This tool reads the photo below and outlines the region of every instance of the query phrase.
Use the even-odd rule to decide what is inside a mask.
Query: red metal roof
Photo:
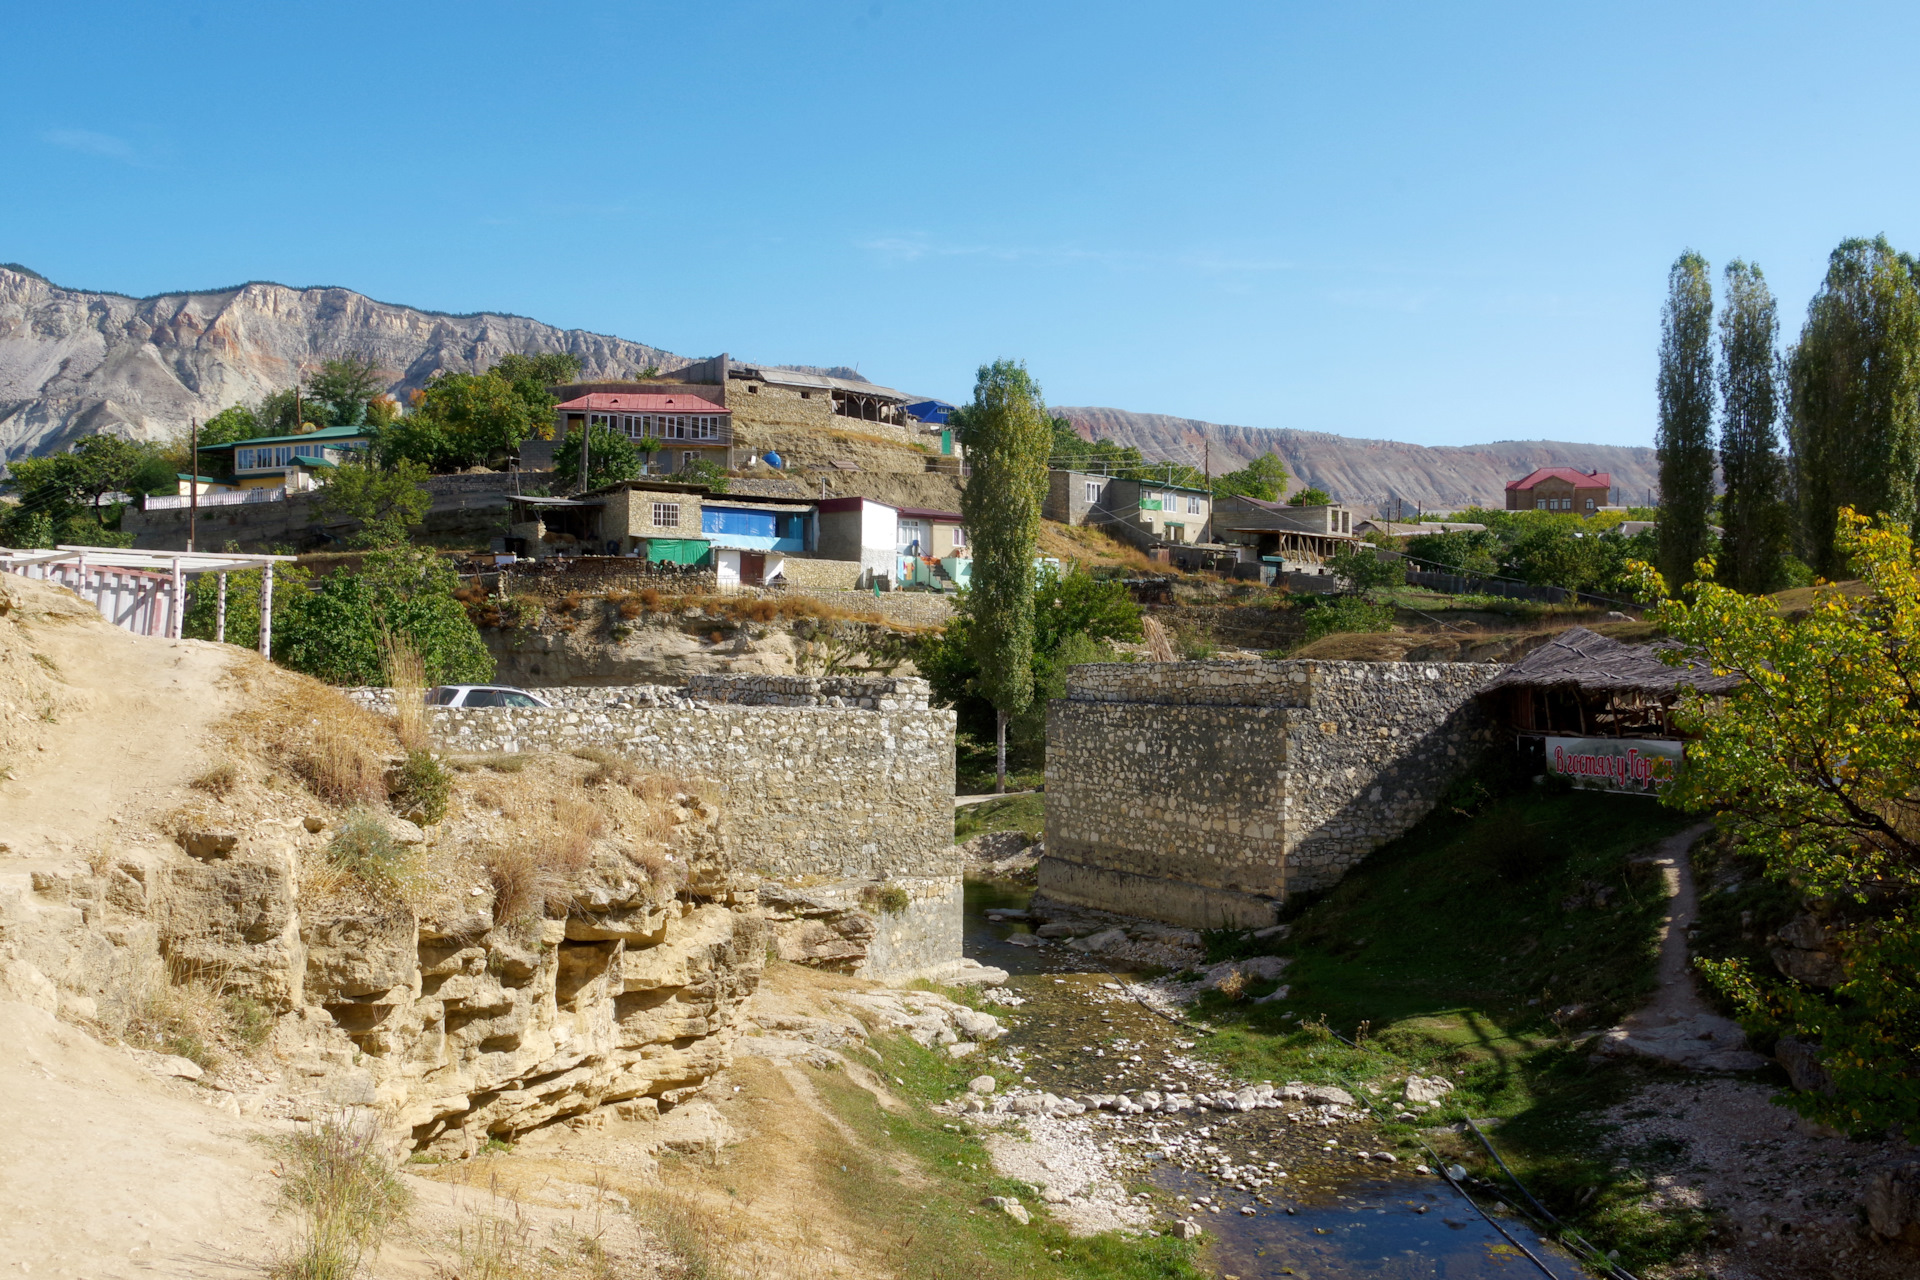
[[[897,509],[899,516],[909,518],[925,518],[937,523],[961,523],[963,518],[960,513],[934,509],[902,506]]]
[[[1611,475],[1605,472],[1585,473],[1574,468],[1562,467],[1540,468],[1523,479],[1507,483],[1506,487],[1508,491],[1530,489],[1542,481],[1553,479],[1568,483],[1578,488],[1611,488]]]
[[[596,412],[725,414],[729,412],[725,407],[700,397],[682,394],[676,395],[621,393],[592,393],[560,404],[557,409]]]

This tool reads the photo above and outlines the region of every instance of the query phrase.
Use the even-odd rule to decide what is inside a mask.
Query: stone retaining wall
[[[824,876],[839,879],[958,876],[960,867],[952,845],[954,713],[934,710],[868,711],[806,706],[709,705],[689,708],[521,709],[435,709],[431,714],[438,742],[447,751],[474,754],[562,751],[588,746],[616,749],[646,768],[718,784],[738,865],[781,879]]]
[[[1254,661],[1240,662],[1094,664],[1071,669],[1066,697],[1048,706],[1047,856],[1040,864],[1040,888],[1061,900],[1195,926],[1255,926],[1272,922],[1276,905],[1293,892],[1328,887],[1370,851],[1407,830],[1427,814],[1448,784],[1477,764],[1493,735],[1472,694],[1494,668],[1467,664]]]

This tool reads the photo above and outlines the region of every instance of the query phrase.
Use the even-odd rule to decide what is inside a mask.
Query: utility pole
[[[191,553],[196,550],[198,490],[197,418],[190,418],[189,485],[190,504],[189,509],[189,533],[187,550]]]
[[[585,492],[588,487],[589,444],[591,420],[591,414],[583,416],[581,449],[580,456],[580,477],[579,492]]]

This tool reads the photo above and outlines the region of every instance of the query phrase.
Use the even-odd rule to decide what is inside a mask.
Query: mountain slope
[[[522,317],[500,314],[450,315],[383,303],[342,288],[293,288],[261,281],[223,290],[166,294],[142,299],[62,288],[23,268],[0,265],[0,457],[49,453],[86,434],[108,431],[143,439],[164,438],[198,417],[290,387],[323,361],[352,355],[372,357],[389,376],[388,388],[403,398],[439,370],[470,371],[487,367],[507,353],[569,352],[581,358],[587,378],[627,377],[651,364],[667,370],[689,362],[662,349],[581,330],[563,330]]]
[[[1658,489],[1657,462],[1653,449],[1544,441],[1510,441],[1459,447],[1434,447],[1279,428],[1237,426],[1101,407],[1055,407],[1053,413],[1070,419],[1083,437],[1137,446],[1148,458],[1201,465],[1209,456],[1214,475],[1237,468],[1268,450],[1279,454],[1292,475],[1362,509],[1392,513],[1396,499],[1407,506],[1442,511],[1474,504],[1504,506],[1504,484],[1544,465],[1560,465],[1612,472],[1616,501],[1638,505]]]

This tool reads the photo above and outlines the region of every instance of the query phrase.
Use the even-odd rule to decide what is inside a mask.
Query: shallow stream
[[[1279,1110],[1089,1118],[1112,1131],[1114,1143],[1140,1151],[1145,1181],[1163,1193],[1167,1211],[1198,1221],[1210,1237],[1209,1259],[1222,1276],[1251,1280],[1286,1277],[1475,1280],[1541,1278],[1541,1271],[1441,1178],[1361,1158],[1374,1131],[1363,1123],[1326,1125],[1291,1121]],[[1023,909],[1031,891],[1017,886],[968,883],[965,955],[1011,973],[1007,989],[1022,999],[1001,1050],[1019,1064],[1023,1086],[1069,1095],[1219,1089],[1230,1081],[1191,1052],[1195,1032],[1129,998],[1121,987],[1130,975],[1107,970],[1093,957],[1057,944],[1021,946],[1008,939],[1031,932],[1024,923],[988,921],[988,909]],[[1574,1260],[1509,1215],[1501,1223],[1562,1280],[1577,1280],[1586,1274]]]

